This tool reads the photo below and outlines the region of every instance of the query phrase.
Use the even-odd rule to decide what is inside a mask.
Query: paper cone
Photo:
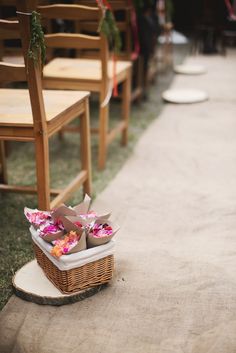
[[[75,210],[76,215],[79,215],[88,213],[91,201],[91,198],[86,194],[84,198],[83,202],[73,208],[74,212]]]
[[[64,255],[66,255],[74,253],[87,249],[86,239],[86,235],[85,232],[83,232],[77,244],[78,245],[76,245],[69,251]]]
[[[38,229],[40,226],[41,225],[45,222],[47,218],[42,218],[40,224],[35,223],[31,221],[30,220],[27,214],[30,213],[28,214],[39,213],[44,214],[48,216],[48,220],[51,216],[50,212],[46,211],[42,211],[37,209],[32,209],[25,207],[24,208],[24,214],[28,221],[32,224],[35,229]]]
[[[78,215],[76,216],[71,216],[65,217],[69,220],[74,223],[76,222],[80,222],[81,223],[83,227],[87,227],[86,226],[94,223],[97,218],[98,217],[82,217]]]
[[[108,243],[113,237],[117,232],[119,229],[119,227],[111,222],[103,219],[99,219],[94,223],[101,224],[106,223],[112,227],[113,231],[114,232],[110,235],[101,237],[96,237],[91,234],[93,233],[88,233],[87,236],[87,244],[88,248],[89,248],[102,245]]]
[[[49,243],[57,239],[58,239],[62,238],[65,234],[65,232],[61,230],[62,231],[59,231],[55,233],[48,233],[44,235],[41,235],[40,233],[40,237],[47,242],[49,242]]]
[[[61,217],[66,216],[75,216],[76,214],[76,212],[72,209],[66,206],[67,205],[63,205],[61,206],[52,212],[52,218],[54,221],[61,220]]]
[[[109,219],[111,215],[111,213],[107,213],[103,214],[99,215],[98,214],[97,219],[101,219],[105,220],[105,221]]]
[[[78,221],[84,226],[86,226],[86,224],[84,220],[80,217],[76,216],[62,216],[60,219],[64,227],[67,232],[74,231],[75,231],[79,234],[82,234],[83,230],[83,228],[81,228],[75,224],[73,223],[77,221]]]

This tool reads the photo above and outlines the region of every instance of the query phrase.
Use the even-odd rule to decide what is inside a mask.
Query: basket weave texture
[[[93,262],[88,263],[82,266],[68,270],[62,271],[57,268],[38,246],[33,242],[33,246],[36,258],[39,265],[42,269],[47,277],[62,293],[66,294],[70,294],[78,291],[96,286],[101,285],[110,281],[112,277],[114,269],[114,255],[109,255]]]

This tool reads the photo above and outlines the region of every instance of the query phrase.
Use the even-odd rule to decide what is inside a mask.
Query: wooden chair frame
[[[54,107],[49,113],[46,109],[49,106],[44,102],[44,98],[51,99],[53,96],[53,103],[59,104],[58,101],[62,98],[63,93],[56,91],[47,91],[43,93],[42,88],[42,77],[40,63],[36,64],[27,58],[30,38],[30,14],[34,8],[30,1],[18,0],[17,4],[18,14],[18,21],[0,21],[0,34],[7,28],[7,31],[15,31],[19,26],[24,57],[27,68],[23,65],[16,65],[0,62],[0,77],[3,82],[16,81],[22,81],[26,80],[28,83],[28,90],[8,89],[0,89],[0,145],[1,149],[0,156],[2,167],[0,171],[0,180],[3,182],[0,185],[0,191],[24,192],[31,193],[37,193],[38,197],[38,207],[45,210],[54,208],[66,200],[78,187],[83,186],[84,193],[91,194],[91,162],[90,139],[89,111],[88,102],[89,92],[64,92],[66,95],[67,102],[63,104],[64,110],[60,111]],[[80,117],[81,155],[81,170],[66,188],[62,189],[50,189],[49,164],[49,138],[64,126],[77,117]],[[37,186],[35,187],[8,185],[7,181],[6,164],[6,160],[4,152],[4,141],[12,141],[17,141],[34,142],[35,148]],[[24,118],[19,117],[14,120],[10,114],[5,114],[3,100],[13,100],[15,93],[21,91],[31,97],[27,102],[31,105],[32,115],[24,121]],[[56,196],[51,202],[50,198],[50,194]],[[56,103],[54,96],[58,97]]]
[[[141,99],[143,94],[143,59],[140,54],[135,56],[133,54],[132,25],[131,27],[131,13],[132,9],[128,1],[124,0],[110,0],[110,4],[115,17],[116,17],[117,12],[122,11],[123,15],[124,15],[122,20],[116,20],[117,26],[120,32],[123,36],[122,49],[117,55],[118,59],[123,60],[127,60],[132,62],[132,69],[133,83],[130,96],[131,102]],[[85,22],[85,21],[81,23],[77,21],[76,26],[77,30],[85,31],[87,30],[96,32],[98,27],[98,22]],[[96,1],[92,0],[74,0],[74,3],[86,6],[90,6],[97,7]]]
[[[113,85],[112,79],[109,75],[108,62],[109,64],[109,53],[107,40],[104,35],[93,36],[76,33],[55,33],[45,35],[46,45],[52,48],[59,48],[90,49],[97,49],[99,53],[98,65],[101,65],[101,78],[92,77],[89,73],[90,77],[82,79],[74,77],[62,77],[48,74],[50,66],[53,60],[49,64],[45,66],[44,75],[44,87],[58,89],[85,89],[90,91],[99,93],[99,122],[98,129],[93,129],[92,132],[99,132],[99,142],[98,165],[99,169],[105,168],[107,148],[110,143],[118,133],[122,134],[121,144],[126,146],[128,139],[128,126],[130,110],[131,67],[130,62],[121,62],[117,61],[117,66],[123,64],[123,69],[116,74],[117,83],[122,85],[122,102],[121,121],[116,127],[109,131],[108,129],[109,119],[109,105],[103,105],[108,93],[111,85]],[[39,6],[37,10],[41,13],[42,18],[53,19],[60,18],[65,20],[84,21],[99,21],[101,14],[100,9],[93,7],[89,7],[77,5],[61,5],[56,4],[47,6]],[[92,59],[83,59],[87,60],[88,66],[96,62]],[[74,62],[82,59],[70,58]]]

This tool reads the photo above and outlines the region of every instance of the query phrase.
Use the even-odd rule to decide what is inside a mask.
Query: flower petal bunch
[[[66,254],[73,248],[77,245],[80,239],[81,235],[77,234],[75,231],[71,231],[62,239],[58,239],[53,242],[54,245],[52,249],[51,250],[51,254],[56,257],[60,257],[62,255]]]
[[[55,221],[52,220],[52,218],[48,221],[47,221],[40,226],[39,229],[39,235],[43,237],[45,235],[49,233],[56,233],[62,231],[64,231],[64,227],[63,223],[59,220],[55,222]]]
[[[64,226],[62,222],[58,219],[56,219],[56,220],[52,218],[52,212],[46,211],[41,211],[37,209],[33,210],[25,207],[24,212],[27,219],[34,227],[37,231],[40,237],[44,238],[44,240],[49,241],[53,240],[57,235],[60,236],[64,233]],[[52,236],[53,238],[50,237]]]
[[[83,214],[79,215],[84,219],[86,220],[87,219],[96,218],[97,217],[97,213],[95,211],[91,210],[92,211],[88,211],[88,213]]]
[[[33,210],[26,207],[25,206],[24,211],[25,216],[29,222],[37,228],[41,225],[45,223],[47,221],[51,220],[51,213],[47,211],[41,211],[37,209]]]
[[[112,227],[106,223],[94,223],[94,224],[90,229],[90,234],[97,238],[106,237],[112,235],[113,231]]]

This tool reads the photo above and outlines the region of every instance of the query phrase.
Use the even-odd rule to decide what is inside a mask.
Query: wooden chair
[[[32,60],[28,58],[28,52],[30,37],[30,24],[32,7],[26,6],[30,1],[18,0],[18,21],[12,21],[0,20],[0,32],[3,36],[4,32],[20,30],[23,51],[25,62],[27,66],[0,62],[0,80],[5,83],[12,81],[22,81],[26,80],[28,84],[28,89],[4,88],[0,88],[0,148],[1,146],[0,158],[2,166],[0,174],[0,178],[2,182],[0,185],[0,191],[17,192],[37,193],[38,197],[38,207],[45,210],[54,208],[64,201],[79,187],[83,186],[84,192],[91,194],[91,172],[90,149],[90,134],[88,102],[89,93],[80,91],[51,91],[53,90],[42,91],[41,72],[40,63],[36,64]],[[56,133],[66,124],[80,116],[81,130],[80,128],[81,146],[81,170],[78,174],[65,189],[61,190],[57,189],[50,189],[49,164],[49,138]],[[6,161],[4,153],[4,141],[18,141],[33,142],[35,145],[35,151],[37,186],[33,187],[7,185]],[[50,194],[55,196],[53,200],[50,199]]]
[[[83,50],[92,49],[98,51],[98,59],[72,58],[55,58],[48,63],[44,68],[44,87],[58,89],[85,89],[90,91],[99,93],[99,122],[98,129],[92,130],[99,133],[99,146],[98,165],[99,169],[105,168],[107,147],[118,133],[122,134],[121,144],[126,145],[128,140],[128,128],[130,109],[131,66],[130,62],[117,60],[116,65],[116,75],[117,84],[122,84],[122,100],[121,121],[116,127],[109,131],[108,129],[109,117],[109,93],[114,85],[113,76],[113,63],[109,56],[107,38],[103,35],[85,35],[77,33],[53,33],[45,35],[46,45],[53,48],[71,48]],[[101,13],[98,8],[75,5],[57,5],[39,6],[38,10],[41,14],[43,18],[54,19],[58,18],[66,20],[91,21],[99,20]]]
[[[135,47],[139,44],[135,40],[131,21],[132,11],[136,11],[132,7],[129,1],[125,0],[110,0],[109,2],[112,8],[113,13],[116,20],[116,23],[121,35],[122,43],[122,47],[120,51],[116,56],[121,60],[129,60],[132,64],[132,78],[131,97],[131,102],[142,99],[143,89],[143,59],[138,50],[140,49]],[[98,22],[86,22],[84,21],[80,23],[76,21],[76,24],[81,31],[87,31],[87,30],[96,32],[98,27]],[[96,0],[74,0],[74,3],[80,5],[97,7]]]

